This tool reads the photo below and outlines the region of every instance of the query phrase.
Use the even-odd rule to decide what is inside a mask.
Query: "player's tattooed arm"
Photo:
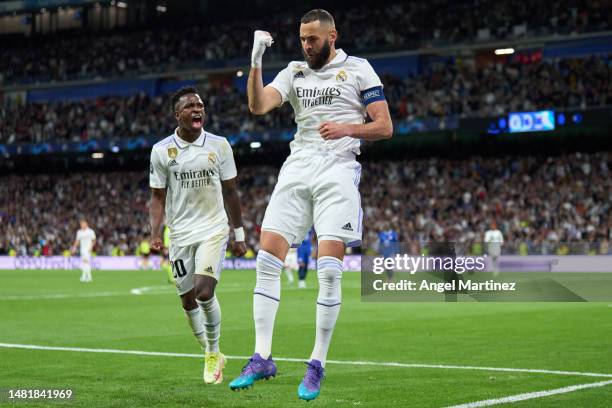
[[[153,250],[158,252],[163,249],[162,236],[162,227],[166,198],[166,189],[151,188],[151,198],[149,210],[150,225],[151,229],[150,243]]]
[[[320,124],[319,131],[323,139],[328,140],[332,140],[341,138],[347,136],[355,138],[363,139],[367,141],[373,141],[391,138],[393,133],[393,127],[387,103],[386,101],[378,101],[368,104],[366,110],[372,121],[364,124],[345,124],[327,121]]]
[[[242,237],[239,237],[238,230],[242,231],[243,226],[240,203],[240,200],[237,189],[237,179],[235,178],[221,181],[224,203],[230,219],[230,222],[236,234],[236,241],[232,246],[232,250],[235,256],[242,256],[246,251],[246,245],[243,231],[242,233]]]

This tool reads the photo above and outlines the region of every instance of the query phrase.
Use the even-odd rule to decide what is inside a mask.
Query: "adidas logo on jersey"
[[[305,76],[302,71],[298,71],[294,76],[294,79],[303,78],[305,78]]]
[[[208,266],[204,271],[209,274],[213,274],[213,270],[212,266]]]
[[[173,159],[173,160],[170,161],[168,165],[168,167],[177,166],[178,166],[178,162],[177,161]]]
[[[350,231],[352,232],[353,230],[351,224],[349,223],[351,222],[347,223],[343,226],[342,227],[341,229],[345,230]]]

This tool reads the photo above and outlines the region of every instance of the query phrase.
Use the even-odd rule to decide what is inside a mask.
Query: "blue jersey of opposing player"
[[[399,240],[397,232],[391,229],[379,232],[378,234],[379,240],[379,252],[385,257],[391,257],[398,253],[399,247]]]
[[[307,268],[312,249],[312,239],[314,232],[311,228],[297,250],[298,262],[301,263],[303,262]]]

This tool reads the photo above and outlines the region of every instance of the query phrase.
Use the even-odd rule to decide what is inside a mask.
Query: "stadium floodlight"
[[[104,158],[104,153],[100,152],[94,152],[96,153],[92,153],[91,157],[94,159],[100,159]]]
[[[250,147],[253,149],[257,149],[261,147],[261,142],[255,141],[250,143]]]
[[[502,49],[497,49],[493,52],[495,52],[495,55],[507,55],[512,54],[516,51],[515,50],[514,48],[500,48]]]
[[[156,8],[157,11],[163,13],[165,13],[167,11],[167,7],[163,5],[157,5]]]
[[[240,78],[241,77],[245,74],[244,73],[242,70],[238,70],[236,74],[236,76]]]
[[[117,1],[117,7],[123,8],[127,8],[128,6],[126,2],[119,1],[118,3]]]

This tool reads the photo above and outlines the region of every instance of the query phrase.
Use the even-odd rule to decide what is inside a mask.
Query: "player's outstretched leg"
[[[226,360],[224,355],[220,352],[219,343],[221,328],[221,309],[217,298],[214,292],[216,284],[216,279],[209,276],[204,276],[196,275],[196,301],[202,311],[204,330],[206,339],[205,362],[203,377],[206,384],[220,384],[223,380],[223,370]]]
[[[249,388],[257,380],[270,378],[276,376],[276,367],[271,357],[271,347],[275,316],[280,302],[280,278],[283,262],[272,254],[264,250],[258,251],[256,267],[257,271],[257,278],[253,300],[253,309],[256,337],[255,353],[244,367],[240,375],[230,383],[230,389],[235,390]]]
[[[317,301],[316,324],[316,334],[315,345],[303,379],[298,388],[298,398],[309,401],[317,398],[320,392],[321,382],[324,377],[324,367],[332,335],[340,309],[341,301],[341,289],[342,261],[336,257],[328,256],[321,256],[318,261],[317,270],[319,285],[319,291]]]

